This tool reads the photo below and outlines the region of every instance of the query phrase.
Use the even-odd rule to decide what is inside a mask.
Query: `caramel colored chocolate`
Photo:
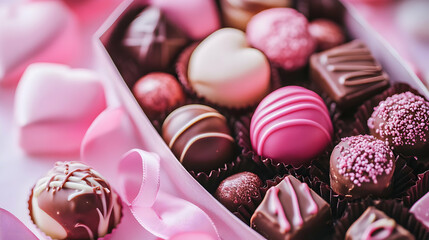
[[[147,7],[132,21],[127,30],[125,37],[122,42],[124,46],[134,57],[140,65],[144,73],[156,71],[165,71],[181,49],[188,43],[188,39],[185,33],[180,29],[173,25],[175,24],[169,22],[159,8],[153,7]]]
[[[291,0],[220,0],[223,20],[225,26],[239,29],[245,32],[247,24],[252,17],[258,13],[264,10],[271,8],[287,7],[291,6]]]
[[[340,107],[346,108],[360,103],[388,86],[388,77],[381,67],[372,56],[370,50],[360,40],[356,40],[317,54],[313,54],[310,61],[311,67],[311,79],[317,83]]]
[[[383,212],[379,210],[374,207],[369,207],[350,227],[346,234],[345,240],[361,240],[372,239],[395,240],[415,240],[414,236],[407,230],[397,223]]]
[[[304,183],[291,176],[288,176],[276,186],[270,188],[267,192],[262,202],[256,210],[251,219],[251,227],[268,239],[272,240],[283,239],[319,239],[321,235],[329,226],[331,219],[331,213],[329,204],[325,201]]]
[[[198,172],[204,172],[216,169],[223,166],[226,162],[230,162],[233,158],[234,146],[234,142],[227,124],[225,117],[214,109],[207,106],[196,104],[192,104],[178,108],[169,115],[164,122],[162,128],[162,135],[164,140],[175,155],[187,170],[192,170]]]

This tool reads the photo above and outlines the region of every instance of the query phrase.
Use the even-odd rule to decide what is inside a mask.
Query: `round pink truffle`
[[[310,34],[308,28],[308,22],[304,15],[291,8],[272,8],[261,12],[254,16],[247,25],[247,38],[249,43],[254,47],[262,51],[271,62],[289,71],[296,70],[306,65],[309,57],[315,51],[315,41]]]
[[[273,159],[274,162],[280,162],[297,166],[307,164],[309,160],[321,153],[331,141],[333,129],[327,108],[320,96],[310,90],[296,86],[288,86],[279,89],[273,92],[263,99],[257,108],[251,120],[250,133],[252,147],[259,155]]]

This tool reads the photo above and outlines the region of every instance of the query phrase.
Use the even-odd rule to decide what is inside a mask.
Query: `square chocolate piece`
[[[320,238],[320,234],[329,229],[329,225],[331,221],[331,212],[329,204],[325,201],[305,184],[291,176],[288,176],[276,186],[270,188],[267,192],[263,200],[256,210],[251,219],[251,227],[268,239],[316,239]]]
[[[365,44],[358,40],[353,41],[331,49],[312,55],[310,61],[310,69],[311,79],[315,82],[342,108],[350,107],[358,104],[387,87],[389,83],[389,77],[382,69],[381,65],[378,64]]]
[[[374,239],[395,240],[415,240],[414,236],[407,230],[398,224],[397,224],[395,220],[389,217],[383,212],[379,210],[374,207],[368,207],[366,211],[352,224],[346,234],[345,240],[350,240]]]

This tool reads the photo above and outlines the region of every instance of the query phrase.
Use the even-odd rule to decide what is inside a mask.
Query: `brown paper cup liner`
[[[191,85],[188,78],[188,66],[190,58],[194,50],[195,50],[199,43],[198,42],[192,44],[183,51],[180,55],[176,64],[176,73],[179,80],[188,96],[194,99],[201,99],[209,103],[204,97],[200,97],[194,90]],[[238,108],[232,107],[227,107],[221,106],[212,103],[212,105],[216,105],[216,109],[224,109],[228,110],[232,113],[239,115],[249,112],[253,110],[255,106],[247,106]],[[271,87],[270,92],[280,87],[281,87],[280,78],[277,69],[271,67]]]
[[[44,239],[53,240],[53,239],[40,229],[35,223],[31,215],[31,200],[33,192],[34,186],[32,187],[30,191],[28,200],[27,201],[27,208],[28,212],[27,213],[32,223],[36,228],[40,234],[44,236]],[[121,214],[120,219],[118,223],[112,230],[102,237],[99,237],[95,239],[98,240],[109,240],[113,235],[117,229],[122,223],[123,225],[122,219],[123,217],[124,205],[121,200],[119,195],[117,194],[121,204]]]
[[[404,207],[400,201],[390,200],[375,200],[368,198],[358,202],[350,203],[345,211],[343,217],[334,223],[335,231],[333,239],[343,240],[349,227],[356,221],[369,206],[373,206],[382,211],[387,215],[393,219],[416,237],[416,239],[429,239],[429,233],[421,223],[410,213],[408,209]]]
[[[408,189],[407,193],[406,191],[406,196],[403,197],[404,206],[411,208],[414,203],[415,203],[426,194],[429,192],[429,171],[425,171],[427,172],[418,175],[415,185]]]

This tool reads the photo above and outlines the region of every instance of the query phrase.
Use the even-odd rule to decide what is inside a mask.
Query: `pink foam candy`
[[[250,132],[252,145],[253,149],[261,156],[272,158],[276,162],[282,162],[296,166],[300,166],[321,152],[331,140],[333,129],[328,111],[322,99],[315,93],[305,88],[294,86],[287,86],[274,91],[263,99],[257,108],[251,120]]]
[[[25,72],[17,88],[15,99],[15,118],[19,131],[19,139],[21,147],[29,154],[44,155],[56,154],[65,155],[74,155],[79,153],[80,145],[84,135],[90,125],[99,113],[105,109],[106,105],[104,90],[100,77],[95,72],[84,69],[72,69],[65,65],[55,64],[39,63],[30,65]]]
[[[0,85],[15,85],[28,65],[35,62],[44,62],[69,63],[75,60],[79,52],[78,49],[81,41],[77,29],[77,22],[66,6],[60,1],[29,2],[10,5],[0,5],[0,34],[1,38],[0,43]]]
[[[183,29],[193,40],[201,40],[220,28],[220,21],[215,1],[203,0],[148,0],[151,4],[162,9],[166,16],[179,27]]]

